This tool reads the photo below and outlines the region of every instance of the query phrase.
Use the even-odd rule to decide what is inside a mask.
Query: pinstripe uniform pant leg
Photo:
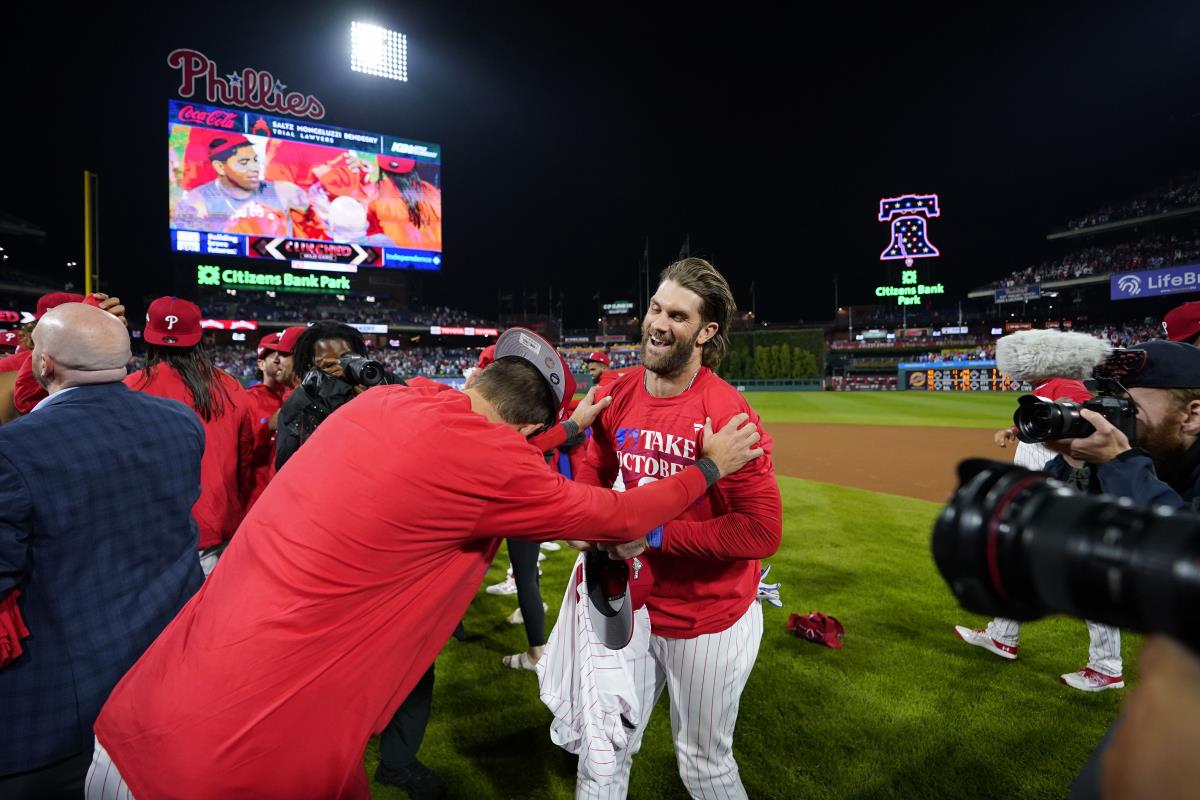
[[[653,707],[665,686],[669,693],[673,741],[681,778],[691,797],[707,800],[741,800],[747,797],[731,748],[741,696],[756,659],[763,631],[762,607],[754,601],[740,620],[724,631],[688,639],[671,639],[652,635],[649,655],[631,665],[642,703],[642,719],[624,754],[619,778],[605,787],[577,778],[576,800],[621,800],[627,796],[632,756],[638,749]]]
[[[95,744],[92,764],[85,781],[84,800],[135,800],[106,750],[97,740]]]
[[[1114,677],[1122,675],[1123,666],[1120,648],[1121,644],[1120,632],[1118,628],[1088,621],[1087,625],[1090,638],[1088,667],[1109,676]]]

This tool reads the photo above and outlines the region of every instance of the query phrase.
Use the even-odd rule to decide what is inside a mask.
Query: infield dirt
[[[993,431],[981,429],[863,425],[775,423],[765,425],[774,440],[773,457],[778,474],[944,503],[956,485],[955,467],[962,459],[978,457],[1011,462],[1014,450],[997,448],[992,441]]]

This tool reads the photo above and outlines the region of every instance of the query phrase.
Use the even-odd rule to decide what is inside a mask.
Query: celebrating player
[[[755,662],[763,627],[761,607],[755,601],[759,578],[759,560],[776,552],[782,533],[781,500],[770,457],[771,439],[764,434],[761,444],[767,455],[707,492],[700,502],[638,541],[613,548],[614,558],[647,557],[655,577],[655,587],[637,623],[652,625],[649,651],[626,658],[639,695],[641,715],[612,783],[600,785],[581,772],[577,780],[577,798],[623,798],[627,793],[632,754],[637,751],[652,709],[664,688],[668,688],[679,772],[692,797],[746,798],[731,749],[740,696]],[[757,425],[760,421],[740,394],[713,373],[727,350],[729,326],[735,306],[728,283],[712,265],[699,258],[687,258],[664,269],[643,323],[642,365],[608,386],[612,402],[593,425],[593,436],[579,482],[611,487],[619,474],[628,490],[635,491],[680,472],[699,457],[706,419],[718,426],[744,412]]]
[[[306,211],[310,204],[305,193],[290,182],[262,180],[259,156],[251,141],[239,133],[214,137],[207,146],[207,156],[217,177],[184,193],[177,204],[174,222],[177,227],[193,230],[216,231],[257,232],[265,235],[288,232],[291,210]]]
[[[428,668],[467,609],[503,536],[625,541],[692,506],[720,478],[760,455],[757,433],[742,414],[703,442],[703,458],[653,486],[628,495],[580,485],[552,473],[526,438],[554,422],[574,387],[567,368],[550,344],[528,330],[510,329],[497,341],[497,359],[465,393],[418,377],[405,386],[375,386],[330,416],[275,477],[244,521],[217,571],[115,688],[96,723],[97,746],[88,798],[115,797],[108,788],[124,779],[135,798],[369,797],[362,756],[370,734],[380,731]]]

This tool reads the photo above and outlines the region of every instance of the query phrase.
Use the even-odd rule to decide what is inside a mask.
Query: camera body
[[[1135,443],[1136,431],[1136,407],[1128,397],[1105,393],[1103,389],[1101,394],[1081,404],[1070,400],[1051,401],[1032,395],[1023,395],[1018,400],[1018,407],[1013,416],[1013,420],[1020,442],[1035,443],[1055,440],[1087,437],[1095,431],[1095,427],[1085,420],[1079,412],[1084,408],[1098,414],[1123,433],[1131,444]]]
[[[1020,396],[1013,420],[1020,440],[1028,444],[1060,439],[1085,438],[1096,430],[1078,413],[1084,408],[1099,414],[1115,427],[1122,431],[1131,445],[1135,443],[1137,410],[1121,381],[1145,367],[1147,354],[1142,350],[1115,348],[1092,370],[1098,385],[1097,396],[1081,404],[1068,400],[1051,401],[1031,395]]]
[[[392,382],[385,368],[381,363],[353,353],[347,353],[339,359],[344,378],[350,384],[360,386],[371,387]]]

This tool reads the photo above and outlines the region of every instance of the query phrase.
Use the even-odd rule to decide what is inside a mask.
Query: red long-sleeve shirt
[[[646,551],[655,577],[655,588],[647,604],[654,634],[672,638],[687,638],[722,631],[741,618],[755,598],[759,579],[759,560],[777,552],[782,536],[782,507],[771,458],[772,440],[763,430],[761,445],[766,454],[710,488],[702,500],[664,526],[661,549]],[[738,391],[704,367],[686,391],[671,398],[653,398],[644,387],[644,368],[638,367],[603,389],[614,399],[594,423],[586,457],[575,479],[593,485],[611,486],[619,471],[627,491],[642,488],[693,463],[699,457],[704,420],[711,417],[713,429],[718,430],[737,414],[746,412],[761,431],[761,421]]]
[[[253,446],[250,462],[250,484],[245,489],[247,511],[251,508],[275,473],[275,445],[276,432],[270,428],[270,420],[281,408],[284,401],[291,392],[291,388],[278,384],[274,387],[269,387],[264,384],[258,384],[245,390],[253,440]]]
[[[381,730],[439,652],[473,598],[502,537],[628,541],[681,512],[702,496],[707,482],[698,468],[627,495],[576,484],[547,470],[543,456],[510,427],[492,423],[472,410],[470,396],[419,378],[408,385],[374,387],[330,416],[277,474],[244,521],[212,576],[116,687],[96,722],[95,731],[135,796],[149,798],[366,798],[369,792],[361,757],[370,734]]]
[[[202,421],[205,433],[205,447],[201,463],[201,495],[192,509],[199,529],[198,549],[209,548],[229,540],[242,520],[245,510],[243,487],[249,485],[249,469],[253,444],[251,425],[244,391],[236,379],[224,372],[219,372],[221,382],[229,397],[223,414]],[[190,392],[176,371],[165,364],[159,364],[127,376],[124,383],[132,389],[181,402],[194,410],[194,403]]]

